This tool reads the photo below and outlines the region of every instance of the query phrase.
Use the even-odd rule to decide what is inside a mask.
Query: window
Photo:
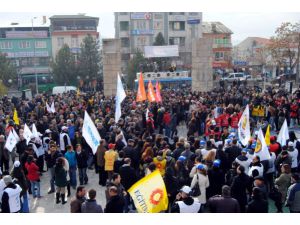
[[[23,49],[26,48],[30,48],[30,42],[28,41],[20,41],[19,44],[19,48]]]
[[[121,12],[118,14],[123,15],[128,15],[128,12]]]
[[[170,45],[174,45],[185,46],[185,37],[170,37],[169,39],[169,43]]]
[[[36,41],[35,44],[35,48],[46,48],[47,46],[47,45],[46,41]]]
[[[163,24],[164,23],[160,22],[155,21],[153,25],[154,29],[158,30],[162,30],[163,28]]]
[[[129,22],[127,21],[121,21],[120,24],[120,31],[128,31],[129,29]]]
[[[185,15],[185,13],[183,12],[170,12],[169,15]]]
[[[12,49],[12,42],[6,41],[2,42],[0,44],[0,49]]]
[[[137,22],[136,20],[137,29],[140,30],[145,30],[146,28],[146,22],[143,20],[138,20]]]
[[[71,39],[71,47],[74,47],[72,48],[76,47],[75,48],[78,47],[79,47],[79,41],[77,36],[72,36]]]
[[[170,22],[170,26],[172,30],[177,31],[184,31],[185,29],[185,22],[183,21],[178,22],[180,21],[176,22]]]
[[[163,19],[163,15],[161,14],[155,13],[154,15],[154,19]]]
[[[39,65],[42,66],[49,66],[49,58],[45,57],[41,57],[40,59],[39,57]]]
[[[129,38],[121,38],[121,47],[129,47],[130,45]]]
[[[218,61],[222,61],[224,57],[224,52],[216,52],[215,55],[215,60]]]
[[[146,37],[141,36],[137,38],[137,45],[146,45]]]
[[[57,39],[58,47],[62,47],[64,44],[64,38],[62,37],[58,37]]]
[[[122,54],[121,56],[121,60],[130,60],[130,54]]]
[[[192,16],[198,16],[199,13],[197,12],[190,12],[189,15]]]

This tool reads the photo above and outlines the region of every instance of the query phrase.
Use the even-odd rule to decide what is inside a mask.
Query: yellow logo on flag
[[[255,153],[256,153],[260,152],[262,148],[262,144],[260,139],[258,137],[256,144]]]
[[[246,129],[247,122],[247,118],[248,117],[244,116],[242,124],[242,129]]]
[[[164,182],[160,173],[157,169],[156,171],[143,178],[133,185],[128,191],[132,198],[136,207],[138,212],[143,213],[157,213],[167,209],[168,207],[168,199],[166,190]]]

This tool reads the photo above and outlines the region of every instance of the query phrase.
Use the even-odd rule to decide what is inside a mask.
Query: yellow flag
[[[268,147],[270,144],[270,125],[268,125],[265,136],[265,141]]]
[[[77,90],[76,95],[79,96],[80,96],[80,91],[78,87]]]
[[[15,124],[18,125],[20,124],[18,116],[16,109],[14,109],[14,113],[13,118]]]
[[[168,207],[168,199],[165,184],[158,169],[147,176],[143,178],[134,184],[128,191],[130,194],[139,213],[157,213],[167,209]]]

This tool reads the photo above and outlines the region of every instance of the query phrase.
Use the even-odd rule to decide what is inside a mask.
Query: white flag
[[[97,129],[87,112],[85,111],[83,126],[82,131],[82,135],[91,148],[94,154],[95,154],[100,143],[101,138]]]
[[[251,136],[250,130],[249,113],[249,106],[247,105],[239,121],[238,126],[238,136],[241,143],[245,146],[247,145],[249,140],[250,140]]]
[[[52,112],[50,107],[46,101],[46,106],[48,113],[51,113]]]
[[[280,130],[279,134],[277,138],[277,141],[282,145],[280,146],[285,146],[286,144],[286,142],[289,138],[289,133],[286,119],[285,119],[283,124]]]
[[[270,158],[270,154],[266,143],[265,140],[263,133],[261,128],[260,127],[258,134],[256,145],[254,153],[254,155],[259,156],[261,161],[264,160],[269,160]]]
[[[146,114],[146,122],[149,118],[149,109],[147,107]]]
[[[34,123],[32,126],[32,134],[35,139],[35,142],[39,144],[41,144],[42,141],[39,134],[40,134],[37,130],[36,126],[35,125]]]
[[[121,116],[121,105],[122,101],[126,98],[126,94],[123,87],[122,82],[118,73],[117,87],[116,100],[116,105],[115,118],[115,122],[117,123]]]
[[[127,146],[127,142],[122,130],[121,131],[122,137],[123,135],[122,141],[125,145],[126,146]]]
[[[54,104],[54,100],[51,105],[51,108],[50,109],[52,113],[55,113],[56,112]]]
[[[8,136],[5,144],[5,148],[9,150],[11,153],[12,151],[16,145],[17,144],[17,140],[12,131],[11,130]]]
[[[12,132],[15,137],[18,143],[20,140],[20,139],[17,133],[14,128],[12,128]]]
[[[45,153],[44,149],[42,145],[41,145],[38,149],[36,145],[32,143],[31,145],[33,149],[37,156],[38,157],[39,157],[45,154]]]
[[[25,140],[26,138],[26,140],[27,146],[28,144],[31,139],[31,138],[33,135],[28,126],[27,125],[26,123],[24,126],[24,131],[23,136]]]

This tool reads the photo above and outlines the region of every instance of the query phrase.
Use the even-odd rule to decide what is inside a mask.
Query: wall
[[[192,44],[192,90],[195,91],[210,91],[213,87],[213,72],[212,67],[213,57],[213,53],[212,49],[213,41],[211,38],[200,38],[199,40],[195,40]]]
[[[103,39],[103,77],[104,95],[107,96],[112,96],[116,95],[117,81],[117,77],[118,73],[121,74],[121,52],[120,54],[121,43],[120,39]]]

